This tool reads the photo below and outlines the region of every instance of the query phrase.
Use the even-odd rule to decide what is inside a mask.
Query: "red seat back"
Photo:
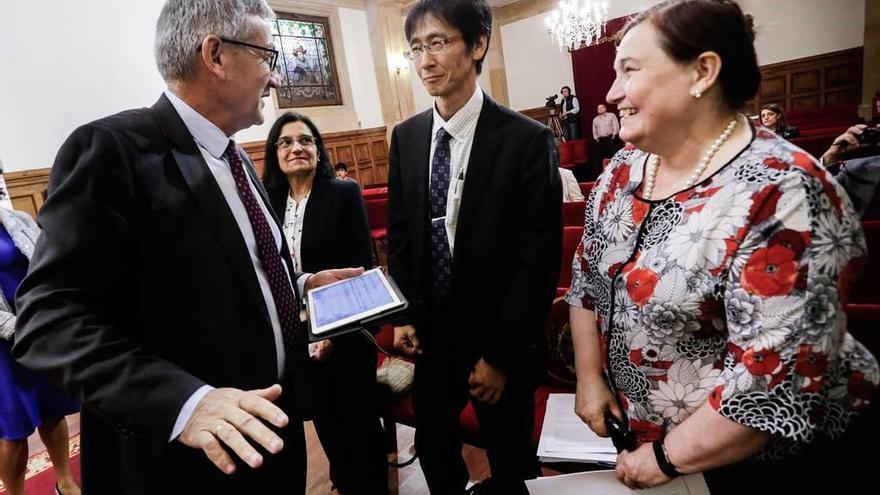
[[[579,183],[579,186],[582,193],[585,198],[589,198],[589,195],[593,188],[595,184],[595,182],[582,182],[584,183]]]
[[[573,162],[577,165],[582,165],[587,164],[589,160],[588,157],[587,139],[576,139],[578,140],[569,141],[572,143],[573,153]]]
[[[557,143],[557,149],[559,153],[559,165],[564,168],[572,168],[574,165],[574,159],[572,143],[571,141],[566,141]]]
[[[557,286],[561,288],[563,287],[568,288],[571,284],[571,265],[575,251],[580,242],[583,235],[583,227],[579,226],[565,226],[563,229],[563,236],[560,278]]]
[[[866,240],[868,252],[868,258],[865,266],[861,267],[855,275],[850,290],[848,302],[854,304],[873,304],[880,305],[880,259],[880,221],[862,221],[862,226]]]
[[[573,202],[567,202],[563,203],[563,226],[573,226],[582,227],[584,223],[584,216],[586,201],[575,201]]]
[[[375,187],[371,188],[366,188],[362,190],[362,195],[365,200],[382,199],[387,198],[387,187]]]
[[[387,229],[388,221],[388,203],[387,199],[374,199],[370,200],[365,200],[366,211],[369,225],[371,230],[383,229]]]

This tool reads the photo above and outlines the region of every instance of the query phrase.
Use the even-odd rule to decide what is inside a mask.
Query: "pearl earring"
[[[694,97],[698,99],[700,99],[702,97],[702,93],[701,91],[697,91],[694,93]]]

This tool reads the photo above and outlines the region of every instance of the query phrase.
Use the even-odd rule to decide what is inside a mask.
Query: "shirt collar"
[[[483,93],[479,85],[477,84],[474,93],[465,105],[460,109],[447,121],[442,118],[437,110],[436,101],[433,106],[433,124],[432,139],[436,137],[436,131],[443,127],[449,135],[455,140],[464,141],[467,136],[469,130],[472,130],[482,108],[484,98]]]
[[[169,90],[167,88],[164,93],[183,121],[188,130],[198,144],[207,151],[213,157],[220,159],[225,152],[230,140],[216,125],[196,111],[180,98]]]

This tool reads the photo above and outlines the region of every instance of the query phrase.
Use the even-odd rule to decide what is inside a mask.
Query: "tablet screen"
[[[377,314],[385,310],[403,304],[394,292],[381,270],[377,268],[368,271],[359,276],[314,289],[309,292],[309,307],[313,334],[319,334],[339,327]]]

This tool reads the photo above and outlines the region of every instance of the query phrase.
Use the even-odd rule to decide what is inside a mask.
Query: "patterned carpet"
[[[31,456],[28,460],[25,487],[25,491],[26,495],[43,495],[51,493],[54,484],[53,466],[48,454],[45,450]],[[79,469],[80,435],[76,434],[70,440],[70,455],[72,467],[75,475],[78,479]],[[0,495],[5,495],[6,492],[1,481],[0,484]]]

